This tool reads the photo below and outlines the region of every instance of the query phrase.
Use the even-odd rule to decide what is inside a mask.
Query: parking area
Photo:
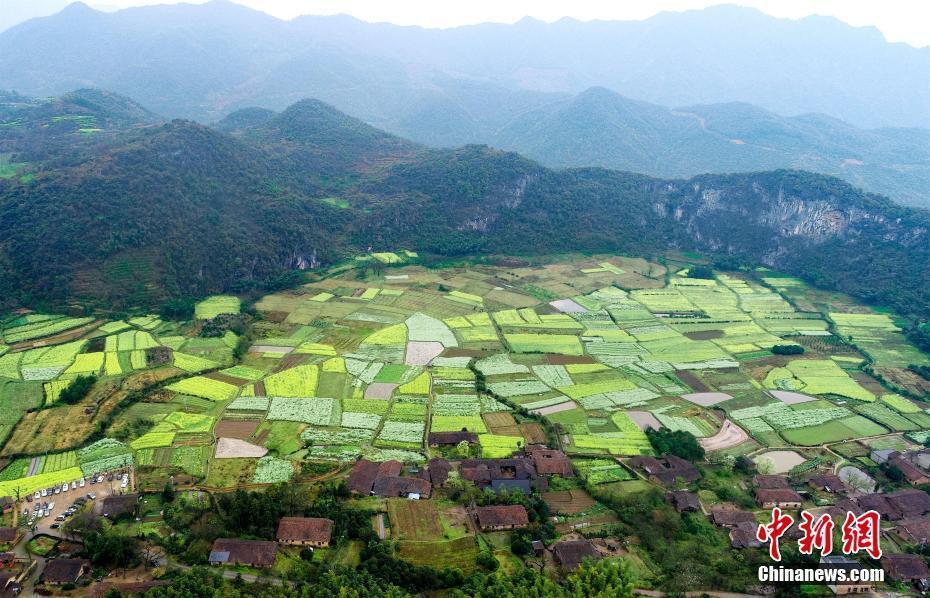
[[[79,480],[59,487],[45,490],[45,497],[40,490],[38,498],[34,494],[21,503],[19,515],[28,521],[34,519],[37,534],[63,535],[59,529],[70,517],[75,512],[79,511],[84,507],[111,495],[127,494],[132,491],[134,479],[131,472],[118,471],[100,475],[95,478],[85,478],[83,487]]]

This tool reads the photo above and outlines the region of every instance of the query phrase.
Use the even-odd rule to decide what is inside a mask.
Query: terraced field
[[[388,266],[363,278],[350,268],[303,287],[263,297],[255,307],[267,317],[253,323],[253,346],[238,363],[231,356],[239,337],[228,331],[216,337],[198,336],[204,320],[242,312],[238,297],[211,297],[197,304],[196,323],[172,323],[148,314],[82,328],[85,320],[45,314],[22,314],[0,322],[5,342],[0,355],[0,437],[10,463],[0,474],[4,483],[34,484],[33,478],[61,472],[103,470],[135,461],[150,471],[263,485],[293,477],[302,460],[398,459],[416,463],[434,454],[426,444],[430,432],[477,432],[482,456],[504,457],[530,443],[547,441],[546,430],[534,418],[548,419],[584,479],[595,485],[625,482],[633,475],[613,458],[653,452],[643,428],[661,426],[708,438],[717,434],[726,418],[748,435],[724,450],[733,455],[764,447],[797,447],[905,433],[915,440],[930,435],[928,406],[914,390],[871,378],[862,368],[871,363],[877,372],[892,372],[928,359],[905,341],[892,315],[875,313],[844,298],[838,304],[818,301],[817,291],[796,280],[766,273],[720,273],[712,280],[670,274],[666,285],[653,277],[666,267],[640,260],[605,257],[536,267],[428,269],[409,263],[417,258],[402,252],[386,252],[367,257]],[[122,438],[87,447],[83,441],[126,385],[138,378],[145,394],[111,421],[108,430]],[[53,455],[31,450],[56,419],[69,418],[87,432],[50,445]],[[99,376],[93,397],[77,405],[59,405],[57,398],[79,373]],[[212,469],[218,439],[248,447],[248,455]],[[76,329],[81,334],[37,348],[25,341]],[[772,354],[774,345],[801,345],[805,353],[783,357]]]

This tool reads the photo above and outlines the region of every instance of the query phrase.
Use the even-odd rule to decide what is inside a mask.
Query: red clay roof
[[[525,508],[521,505],[505,505],[501,506],[497,506],[477,507],[476,512],[478,521],[480,528],[504,526],[524,526],[529,524],[528,514]]]
[[[279,522],[276,539],[281,542],[321,542],[328,543],[331,537],[333,525],[333,521],[325,518],[283,517]]]
[[[17,538],[18,532],[16,528],[8,527],[0,527],[0,543],[8,543],[12,542]]]
[[[562,451],[533,446],[526,450],[532,459],[538,474],[543,475],[559,475],[563,477],[574,477],[574,472],[570,461]]]
[[[348,480],[348,487],[350,491],[360,494],[368,495],[371,490],[378,473],[379,465],[380,464],[363,459],[358,461],[354,464]]]

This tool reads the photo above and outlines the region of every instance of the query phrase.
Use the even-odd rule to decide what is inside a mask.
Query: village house
[[[871,510],[875,510],[880,515],[883,520],[898,520],[902,518],[901,514],[888,500],[884,494],[866,494],[856,498],[855,503],[858,507],[857,513],[862,513]]]
[[[382,476],[375,479],[372,491],[373,495],[386,498],[394,498],[401,497],[414,499],[427,498],[430,496],[432,486],[428,480],[417,477]]]
[[[764,475],[760,474],[753,477],[753,487],[760,489],[790,489],[790,485],[788,481],[784,476],[774,475]]]
[[[668,486],[672,486],[681,481],[685,483],[695,482],[701,478],[699,470],[691,463],[674,455],[669,455],[661,459],[649,456],[638,456],[631,458],[629,462],[631,466],[640,469],[646,473],[652,481]]]
[[[8,496],[0,497],[0,512],[4,513],[8,513],[14,508],[15,504],[15,498]]]
[[[531,481],[531,485],[536,479],[536,472],[532,460],[525,458],[506,458],[504,459],[467,459],[462,461],[459,466],[459,472],[462,479],[472,482],[480,488],[492,487],[493,480],[526,480]]]
[[[242,565],[266,568],[272,566],[275,560],[278,546],[277,542],[267,541],[231,539],[217,539],[213,544],[208,560],[211,565]]]
[[[532,460],[536,471],[537,475],[556,475],[566,478],[574,477],[574,473],[570,459],[562,451],[552,449],[539,445],[531,445],[527,447],[526,452]]]
[[[930,517],[918,517],[916,518],[906,519],[899,521],[893,529],[895,533],[909,543],[921,545],[930,544]]]
[[[738,526],[742,523],[749,523],[756,524],[755,515],[751,512],[733,509],[719,508],[711,510],[711,521],[716,525],[721,527],[734,528]]]
[[[890,493],[884,495],[889,504],[904,518],[916,517],[924,514],[930,512],[930,494],[918,489],[904,489]]]
[[[115,520],[121,517],[135,517],[139,504],[139,494],[127,494],[125,495],[114,495],[106,497],[96,505],[97,513],[111,520]]]
[[[701,505],[698,495],[694,493],[686,491],[673,491],[670,496],[671,500],[677,511],[681,513],[688,512],[701,512]]]
[[[881,558],[881,566],[891,580],[909,583],[925,585],[921,583],[930,580],[930,569],[922,557],[912,554],[887,554]]]
[[[433,458],[428,461],[427,466],[420,474],[420,477],[429,481],[433,488],[441,488],[446,486],[448,480],[449,474],[452,470],[452,466],[450,462],[441,458]]]
[[[566,570],[573,570],[580,566],[585,559],[596,560],[602,558],[593,545],[587,540],[569,540],[555,543],[552,547],[553,556],[556,562],[561,567]]]
[[[908,460],[901,453],[896,451],[890,454],[887,461],[888,465],[895,467],[903,474],[905,480],[912,485],[918,485],[930,482],[930,478],[921,470]]]
[[[11,547],[17,543],[21,535],[17,528],[9,527],[0,527],[0,545],[3,545]]]
[[[893,449],[877,449],[871,451],[869,457],[871,460],[880,465],[886,463],[891,455],[897,452]]]
[[[464,441],[470,444],[474,444],[478,443],[478,437],[477,433],[465,431],[452,431],[448,432],[432,432],[428,434],[428,445],[434,448],[442,446],[456,446]]]
[[[301,517],[283,517],[279,522],[276,537],[277,541],[282,544],[298,546],[329,547],[334,522],[330,519]]]
[[[348,487],[351,492],[366,496],[371,495],[376,481],[380,478],[387,477],[399,477],[402,471],[403,467],[399,461],[393,460],[378,463],[362,459],[354,464],[348,480]]]
[[[826,473],[813,476],[808,480],[808,484],[812,487],[819,490],[823,490],[830,493],[841,493],[847,490],[845,483],[837,476],[831,473]]]
[[[483,531],[493,531],[510,530],[527,526],[529,522],[528,514],[525,508],[521,505],[497,505],[476,508],[475,513],[479,529]]]
[[[867,593],[871,592],[873,588],[872,582],[848,581],[840,583],[828,584],[828,588],[836,595]],[[863,565],[858,562],[843,556],[837,555],[822,556],[819,564],[834,568],[859,569],[866,569]]]
[[[789,488],[780,488],[776,489],[758,489],[755,493],[755,498],[756,502],[761,508],[770,509],[774,507],[778,507],[788,509],[797,509],[801,507],[802,499],[800,495],[795,491]]]
[[[756,534],[758,526],[753,522],[742,522],[729,530],[729,537],[731,542],[731,546],[738,549],[751,548],[758,548],[762,546],[762,542],[759,541]]]
[[[53,585],[74,584],[91,570],[90,562],[84,559],[74,558],[59,558],[48,561],[41,577],[42,582],[46,584]]]

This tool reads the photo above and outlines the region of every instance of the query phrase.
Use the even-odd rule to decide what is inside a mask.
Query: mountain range
[[[478,143],[520,152],[548,166],[600,166],[664,177],[686,177],[709,172],[735,172],[795,168],[833,175],[908,205],[930,206],[930,129],[930,84],[930,76],[915,81],[913,73],[930,72],[930,50],[888,43],[873,29],[850,27],[830,18],[779,20],[748,9],[725,7],[679,13],[663,13],[641,22],[580,22],[567,19],[551,24],[527,19],[513,25],[490,24],[441,30],[367,23],[348,17],[303,16],[288,22],[223,0],[198,5],[150,6],[104,14],[77,2],[54,16],[34,19],[0,33],[0,79],[5,87],[32,96],[58,95],[87,85],[111,90],[142,101],[156,113],[208,123],[251,105],[278,111],[303,98],[312,96],[386,131],[438,148]]]
[[[317,100],[303,100],[278,113],[254,108],[234,113],[213,127],[183,120],[151,123],[151,114],[127,98],[94,90],[84,90],[47,102],[6,95],[1,114],[16,125],[0,127],[0,143],[20,147],[0,184],[0,296],[6,305],[61,306],[112,311],[150,308],[171,299],[253,287],[272,288],[292,279],[294,271],[333,263],[372,249],[417,249],[426,260],[499,255],[548,255],[577,251],[660,256],[670,250],[701,251],[731,265],[764,265],[800,275],[813,282],[924,317],[930,313],[930,212],[902,207],[829,176],[787,170],[733,175],[704,175],[681,181],[595,168],[550,169],[519,155],[478,145],[436,150],[386,133]]]

